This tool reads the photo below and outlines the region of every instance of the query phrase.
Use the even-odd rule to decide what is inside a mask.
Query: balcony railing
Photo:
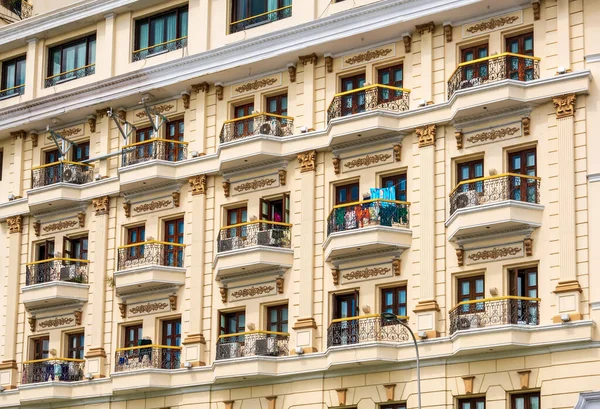
[[[53,258],[34,262],[27,263],[26,268],[26,285],[30,285],[60,281],[76,283],[88,283],[89,260],[74,259],[68,258]]]
[[[0,0],[0,5],[6,8],[13,13],[19,16],[21,20],[32,16],[33,6],[25,0]]]
[[[38,188],[58,183],[67,183],[79,185],[92,182],[93,180],[93,164],[64,161],[60,161],[39,166],[32,168],[32,188]]]
[[[410,336],[406,328],[395,320],[388,320],[377,314],[368,315],[334,319],[327,330],[327,347],[373,342],[380,342],[389,341],[393,342],[408,341]],[[401,316],[397,316],[397,320],[407,321],[409,317]]]
[[[290,248],[291,244],[291,224],[279,222],[275,222],[263,220],[258,220],[247,222],[223,227],[220,231],[217,243],[218,253],[241,249],[254,246],[265,246],[283,248]]]
[[[179,49],[186,47],[188,42],[188,36],[184,36],[179,38],[147,47],[143,48],[133,51],[132,56],[132,62],[143,60],[147,58],[162,54]]]
[[[122,246],[118,248],[118,263],[117,270],[120,271],[138,267],[152,265],[172,267],[184,267],[184,255],[185,245],[177,243],[165,242],[151,240],[149,241]]]
[[[23,362],[22,383],[27,384],[46,382],[51,381],[74,382],[83,380],[84,376],[84,360],[67,358],[48,358]]]
[[[448,98],[450,99],[457,90],[474,87],[488,83],[509,79],[521,81],[528,81],[540,78],[540,73],[539,64],[540,58],[536,57],[510,53],[503,53],[496,55],[482,58],[471,61],[460,63],[448,80]]]
[[[292,5],[283,7],[240,20],[230,23],[229,33],[232,34],[243,30],[252,28],[257,26],[276,21],[284,19],[292,16]]]
[[[511,200],[539,204],[540,198],[540,177],[507,173],[498,175],[491,176],[468,180],[460,182],[450,194],[450,215],[459,209],[478,206],[491,203]]]
[[[289,350],[288,346],[289,338],[289,333],[266,331],[257,330],[253,331],[233,334],[220,335],[217,343],[216,354],[216,360],[229,359],[251,356],[285,356],[289,355]]]
[[[334,206],[328,218],[327,231],[329,236],[332,233],[362,228],[368,226],[378,225],[392,227],[405,228],[409,228],[409,202],[380,199],[372,199],[363,201]]]
[[[91,75],[95,73],[95,64],[91,64],[85,66],[57,74],[46,78],[45,83],[45,87],[49,87],[54,86],[61,83]]]
[[[160,160],[172,162],[177,162],[187,159],[187,150],[188,142],[177,141],[157,138],[153,138],[148,140],[131,144],[124,146],[122,153],[122,165],[123,167],[153,160]]]
[[[149,368],[162,369],[180,369],[181,346],[170,346],[149,344],[145,345],[117,349],[115,353],[115,372],[123,372]]]
[[[327,111],[327,122],[331,121],[332,119],[378,109],[399,112],[409,110],[409,104],[410,90],[381,84],[376,84],[336,94]]]
[[[224,122],[220,135],[220,142],[223,143],[234,141],[244,138],[259,135],[282,137],[292,135],[294,130],[293,125],[294,118],[280,115],[265,113],[258,113],[230,120]]]
[[[450,334],[459,331],[492,326],[512,324],[515,325],[539,325],[539,306],[541,299],[535,298],[512,296],[503,296],[491,298],[461,302],[449,312],[450,328]]]
[[[23,95],[25,91],[25,84],[21,84],[23,85],[20,85],[2,90],[0,90],[0,100],[20,95]]]

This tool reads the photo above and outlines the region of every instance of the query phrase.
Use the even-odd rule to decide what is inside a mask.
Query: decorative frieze
[[[308,64],[316,64],[318,58],[315,52],[311,54],[302,56],[299,56],[299,60],[302,65],[305,66]]]
[[[507,15],[495,17],[473,23],[463,25],[463,36],[468,37],[505,28],[509,26],[514,26],[523,23],[522,15],[522,11],[518,11]]]
[[[433,125],[429,125],[417,128],[416,131],[418,142],[419,147],[421,148],[435,144],[436,130],[436,124],[431,124]]]
[[[316,171],[316,158],[317,154],[315,149],[311,151],[304,152],[297,155],[298,161],[300,165],[300,169],[301,173],[312,171]]]
[[[468,264],[473,264],[477,263],[493,261],[518,257],[523,257],[524,246],[520,243],[514,243],[506,245],[500,247],[496,246],[492,246],[483,248],[469,249],[465,249],[464,252]],[[457,251],[457,257],[458,255],[458,249]]]
[[[256,179],[252,181],[246,182],[236,185],[233,189],[238,192],[243,192],[253,190],[251,191],[262,189],[268,187],[270,187],[278,181],[273,178],[263,178],[261,179]]]
[[[368,167],[372,165],[381,164],[388,162],[392,158],[392,154],[383,153],[379,153],[381,154],[367,155],[363,157],[356,158],[344,163],[344,168],[352,169],[364,167]]]
[[[204,173],[200,175],[194,176],[190,178],[189,179],[189,184],[191,191],[192,196],[198,195],[201,194],[206,194],[207,181],[207,177]]]
[[[374,278],[387,275],[392,270],[387,267],[368,267],[352,271],[343,275],[343,278],[349,281],[352,280],[361,280],[370,278]]]
[[[167,309],[171,304],[167,302],[159,301],[157,302],[148,302],[130,307],[128,310],[130,316],[143,315],[149,314],[162,311]]]
[[[82,136],[84,135],[84,125],[82,124],[80,125],[74,126],[56,131],[57,134],[64,138],[72,138]]]
[[[108,214],[109,210],[109,196],[105,196],[101,197],[92,199],[92,203],[94,210],[96,216],[101,215]]]
[[[235,290],[230,293],[231,297],[235,299],[246,298],[251,298],[260,295],[269,295],[275,292],[276,287],[269,285],[261,285],[259,286],[253,286]]]
[[[60,231],[66,229],[72,228],[78,225],[78,221],[74,220],[62,220],[52,223],[51,223],[43,227],[42,230],[47,233],[49,232],[53,232]]]
[[[381,46],[374,49],[364,51],[357,53],[349,54],[341,57],[342,63],[342,68],[364,64],[380,60],[387,58],[391,58],[395,56],[395,45],[396,44],[392,43],[387,45]]]
[[[557,120],[558,119],[569,117],[574,115],[575,111],[576,95],[574,94],[570,94],[568,95],[564,95],[553,97],[553,102],[555,106],[556,116]]]
[[[132,209],[137,213],[141,213],[170,208],[172,207],[172,200],[164,199],[160,200],[154,200],[150,202],[139,205]]]
[[[49,319],[42,321],[38,321],[38,327],[43,329],[47,329],[58,328],[68,326],[72,324],[74,325],[75,317],[58,317],[56,318]]]
[[[416,31],[422,36],[425,32],[429,33],[433,33],[435,29],[435,23],[432,21],[424,24],[416,25]]]
[[[257,90],[271,86],[280,82],[280,78],[276,77],[270,77],[266,78],[260,79],[254,81],[243,84],[234,88],[232,85],[232,90],[237,94],[241,94],[249,92],[257,91]]]
[[[16,216],[6,218],[7,222],[8,230],[10,234],[17,233],[21,233],[22,231],[22,216],[18,215]]]
[[[519,132],[521,128],[515,127],[504,127],[478,133],[473,136],[468,137],[466,140],[471,143],[488,142],[494,141],[497,139],[504,138],[507,136],[512,136]]]
[[[151,107],[152,111],[159,114],[164,115],[176,112],[176,108],[177,104],[176,101],[170,101],[170,102],[157,105]],[[138,110],[134,111],[134,121],[139,122],[139,121],[147,119],[147,113],[143,108]]]

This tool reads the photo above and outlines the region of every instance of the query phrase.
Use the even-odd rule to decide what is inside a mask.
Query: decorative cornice
[[[378,267],[370,268],[369,267],[359,270],[355,270],[343,275],[346,280],[365,279],[385,275],[392,270],[388,267]]]
[[[231,295],[234,298],[240,298],[253,297],[257,295],[267,294],[275,289],[275,287],[267,285],[262,286],[255,286],[248,288],[246,288],[232,292]]]
[[[261,188],[267,187],[273,185],[278,180],[271,178],[264,178],[259,180],[254,180],[250,182],[246,182],[236,186],[233,188],[238,192],[242,192],[250,190],[255,190]]]
[[[170,205],[172,202],[171,200],[165,200],[158,200],[152,201],[149,203],[145,203],[141,205],[134,207],[134,211],[138,213],[142,212],[158,210],[166,207]]]
[[[346,163],[344,163],[344,167],[346,167],[350,169],[367,166],[381,162],[385,162],[393,156],[390,154],[377,154],[375,155],[367,155],[362,158],[358,158]]]
[[[252,82],[247,83],[236,88],[235,87],[235,91],[239,93],[256,90],[272,85],[279,80],[276,78],[265,78],[267,79],[256,80]]]
[[[378,49],[374,51],[368,51],[351,57],[345,60],[344,62],[349,65],[370,61],[374,59],[380,58],[389,54],[394,50],[387,48],[389,49]]]
[[[505,127],[507,128],[493,129],[494,130],[479,133],[473,136],[468,137],[466,140],[471,143],[476,143],[486,141],[493,141],[497,139],[506,137],[508,135],[512,136],[520,130],[518,127]]]
[[[491,18],[490,20],[476,24],[466,29],[466,31],[472,34],[482,31],[492,30],[513,23],[520,18],[517,16],[505,16],[503,17],[495,18]]]
[[[47,225],[42,228],[45,232],[59,231],[64,229],[73,227],[79,224],[78,221],[72,220],[62,220],[64,221],[60,221],[53,223]]]
[[[553,97],[553,102],[555,106],[556,118],[559,119],[569,117],[574,115],[575,111],[576,95],[574,94],[567,94],[569,95],[564,95]]]
[[[166,309],[170,305],[164,302],[155,302],[153,303],[148,303],[135,306],[130,308],[129,311],[130,313],[135,314],[150,313]]]
[[[519,247],[504,247],[502,248],[494,248],[490,250],[484,250],[468,255],[468,258],[474,261],[482,260],[486,260],[490,259],[495,260],[502,257],[513,256],[517,254],[523,250]]]
[[[420,33],[419,34],[423,35],[425,32],[432,33],[434,32],[435,28],[435,23],[433,21],[424,24],[416,25],[416,31]]]
[[[312,171],[316,171],[316,149],[311,151],[304,152],[297,155],[298,161],[300,163],[300,167],[301,173]]]

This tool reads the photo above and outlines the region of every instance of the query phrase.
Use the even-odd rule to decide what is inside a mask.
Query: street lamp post
[[[417,383],[418,403],[418,409],[421,409],[421,396],[420,373],[420,362],[418,345],[414,334],[410,327],[407,324],[400,320],[398,318],[395,314],[391,313],[382,313],[381,316],[382,321],[384,320],[388,322],[395,322],[401,325],[406,328],[412,337],[415,348],[416,354]]]

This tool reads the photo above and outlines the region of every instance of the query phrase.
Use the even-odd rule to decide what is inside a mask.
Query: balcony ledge
[[[267,271],[276,270],[280,272],[292,267],[294,252],[293,248],[283,248],[258,245],[249,247],[217,253],[212,264],[218,278],[229,278],[235,276],[243,276],[261,271]],[[226,260],[230,262],[225,264]]]
[[[73,389],[78,386],[89,383],[88,379],[80,381],[69,382],[55,381],[51,381],[27,384],[22,384],[18,386],[19,394],[19,398],[21,402],[32,402],[34,401],[39,403],[46,402],[53,402],[69,400],[73,399]]]
[[[60,281],[51,281],[51,282],[35,284],[22,287],[23,297],[23,302],[27,308],[46,307],[51,305],[55,305],[69,303],[83,303],[88,301],[89,284]]]
[[[175,286],[181,286],[185,283],[186,267],[176,267],[156,265],[145,265],[114,272],[117,293],[124,295],[137,292],[139,290],[148,290],[164,288],[168,290]]]

